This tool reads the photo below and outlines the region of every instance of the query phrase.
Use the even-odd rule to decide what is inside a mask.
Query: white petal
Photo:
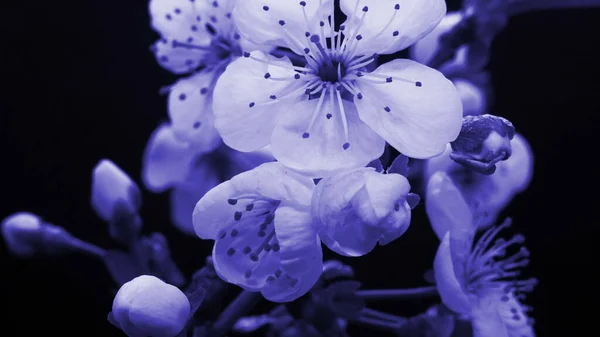
[[[491,296],[478,297],[473,306],[471,314],[473,333],[473,337],[485,337],[489,336],[500,337],[524,337],[520,335],[510,335],[498,311],[499,296],[495,294]]]
[[[226,228],[233,223],[235,208],[227,200],[247,195],[252,195],[277,200],[287,201],[301,205],[309,205],[314,184],[312,179],[302,176],[284,167],[278,163],[266,163],[252,170],[240,174],[210,190],[196,205],[193,216],[194,227],[198,236],[204,239],[213,239],[217,238],[219,231]]]
[[[295,71],[277,66],[277,64],[287,67],[292,65],[288,59],[278,59],[260,52],[253,52],[251,56],[268,61],[270,65],[248,58],[242,57],[231,63],[219,79],[215,88],[213,108],[215,116],[215,126],[226,144],[236,150],[245,152],[257,150],[269,144],[274,127],[280,115],[288,106],[288,100],[279,98],[286,93],[285,88],[296,83],[294,77]],[[277,81],[271,78],[290,78],[290,81]],[[292,98],[298,99],[305,93],[302,92]],[[272,77],[268,79],[264,78],[267,73]],[[275,95],[277,99],[271,99],[271,95]]]
[[[458,228],[462,226],[472,226],[473,222],[472,213],[467,203],[464,199],[460,191],[454,184],[450,177],[443,171],[438,171],[431,176],[428,181],[425,202],[426,211],[433,229],[440,240],[443,238],[446,233],[454,228]]]
[[[352,36],[361,35],[361,41],[355,41],[359,54],[366,55],[374,53],[389,54],[405,49],[433,30],[438,24],[446,13],[446,5],[444,0],[379,0],[375,1],[359,0],[340,0],[342,11],[349,17],[345,23],[346,31],[352,32]],[[364,11],[364,7],[368,7],[368,12]]]
[[[327,18],[332,10],[333,0],[307,0],[305,6],[300,5],[300,1],[294,0],[246,0],[238,2],[234,10],[234,19],[241,35],[257,45],[267,45],[280,46],[289,48],[299,55],[304,55],[303,48],[313,48],[304,33],[318,34],[321,32],[320,21],[326,23],[325,33],[330,31]]]
[[[181,142],[174,136],[172,128],[167,124],[163,124],[154,131],[149,140],[144,155],[144,162],[142,176],[145,186],[153,192],[161,192],[174,185],[183,182],[188,175],[191,166],[196,154],[190,147],[188,143]]]
[[[450,250],[450,233],[446,233],[443,237],[437,251],[434,262],[434,274],[437,288],[443,303],[455,312],[462,314],[470,314],[471,310],[471,306],[469,298],[461,286],[465,281],[459,281],[455,275],[453,263]]]
[[[305,294],[312,288],[319,278],[323,269],[321,245],[312,225],[312,221],[308,207],[299,208],[282,203],[278,208],[275,214],[275,226],[277,238],[280,244],[281,270],[285,273],[266,285],[262,293],[268,300],[279,302],[286,302],[294,300]]]
[[[357,82],[359,88],[363,95],[363,99],[354,99],[357,106],[360,118],[391,145],[406,156],[417,158],[428,158],[439,154],[446,148],[446,144],[456,139],[461,129],[462,117],[462,105],[457,91],[452,82],[445,78],[440,72],[412,61],[397,59],[379,67],[374,73],[385,78],[392,77],[393,81],[387,84],[385,79],[377,80],[371,80],[367,78],[360,78]]]
[[[287,110],[275,128],[271,140],[273,155],[283,164],[292,168],[317,177],[327,176],[341,169],[347,169],[363,167],[383,154],[385,141],[368,127],[358,116],[355,105],[343,100],[344,116],[342,116],[336,96],[331,102],[329,95],[324,93],[326,96],[320,109],[316,111],[319,99],[299,102]],[[349,136],[345,137],[343,117],[345,117]],[[313,115],[317,116],[314,123],[309,129],[309,127]],[[303,138],[308,134],[308,138]]]
[[[209,151],[214,149],[219,145],[221,141],[217,131],[214,127],[214,116],[212,112],[212,87],[216,81],[217,73],[211,72],[200,72],[188,78],[183,79],[174,84],[169,94],[168,105],[173,131],[177,137],[183,141],[188,142],[198,151]]]
[[[180,47],[176,47],[171,40],[159,39],[151,48],[151,49],[155,55],[158,62],[162,67],[174,73],[181,74],[190,72],[199,67],[203,62],[203,60],[207,52],[203,50],[193,49]]]

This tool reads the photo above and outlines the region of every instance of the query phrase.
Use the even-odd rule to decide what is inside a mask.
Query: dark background
[[[0,15],[0,157],[0,219],[17,211],[30,211],[66,228],[76,236],[104,247],[111,247],[105,224],[96,217],[89,205],[91,169],[102,158],[110,158],[139,182],[142,152],[150,132],[166,117],[166,101],[158,93],[160,87],[172,83],[176,78],[157,65],[148,48],[158,36],[150,29],[146,1],[28,1],[2,8]],[[599,10],[569,10],[532,13],[512,18],[507,28],[495,41],[489,67],[496,92],[495,113],[509,118],[531,143],[535,156],[535,175],[530,189],[516,198],[506,213],[514,218],[516,228],[527,236],[533,259],[530,271],[542,281],[527,303],[533,305],[538,336],[578,335],[568,327],[583,327],[595,313],[583,305],[594,305],[597,260],[593,258],[599,233],[596,212],[598,208],[597,151],[600,117],[597,54]],[[2,242],[0,246],[0,304],[3,313],[0,324],[5,336],[46,334],[92,336],[122,335],[106,321],[115,287],[100,262],[84,256],[22,260],[11,257]],[[350,260],[366,288],[424,286],[422,275],[430,266],[436,249],[436,239],[423,216],[421,206],[408,233],[393,244],[376,250],[366,257]],[[212,244],[179,233],[168,225],[167,196],[144,193],[143,214],[147,231],[162,230],[172,242],[174,257],[188,274],[201,266]],[[398,314],[415,314],[429,302],[407,302],[377,307]],[[356,335],[375,336],[380,334],[357,331]]]

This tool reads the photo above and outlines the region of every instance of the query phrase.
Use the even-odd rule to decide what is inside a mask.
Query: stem
[[[356,324],[361,325],[372,328],[383,330],[395,330],[400,328],[407,320],[406,318],[385,313],[380,312],[369,308],[366,308],[362,310],[357,318],[351,321]]]
[[[416,288],[408,289],[386,289],[364,290],[360,290],[356,292],[356,295],[366,300],[388,300],[409,299],[426,297],[439,295],[435,286],[429,286],[427,287]]]
[[[509,16],[513,16],[535,11],[560,9],[600,7],[600,0],[508,0],[507,9],[507,13]]]
[[[74,237],[69,240],[70,247],[73,249],[87,254],[98,258],[103,259],[106,253],[106,250],[93,244],[86,242]]]
[[[246,315],[262,298],[261,293],[243,290],[225,309],[212,326],[210,337],[221,337],[226,335],[232,328],[239,318]]]

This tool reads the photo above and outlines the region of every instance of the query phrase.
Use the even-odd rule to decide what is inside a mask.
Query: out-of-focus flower
[[[376,172],[373,168],[362,168],[343,172],[321,180],[314,191],[312,201],[312,212],[321,240],[332,250],[342,255],[349,256],[359,256],[364,255],[371,251],[377,244],[384,245],[401,236],[408,228],[411,218],[411,206],[407,200],[410,189],[410,185],[407,179],[399,174],[384,174]]]
[[[244,171],[249,170],[263,163],[274,160],[268,149],[263,149],[249,153],[240,153],[223,145],[210,151],[200,151],[190,143],[179,140],[175,135],[172,126],[165,124],[159,127],[151,136],[145,151],[142,177],[146,187],[154,192],[162,192],[171,188],[171,220],[183,232],[190,235],[195,235],[192,222],[192,212],[197,202],[206,192],[220,183]]]
[[[215,240],[213,251],[214,269],[223,280],[240,286],[249,291],[260,291],[267,300],[278,302],[292,301],[308,292],[318,279],[322,271],[322,253],[319,239],[315,230],[310,212],[310,202],[314,184],[311,179],[294,172],[277,163],[266,163],[252,170],[240,174],[214,188],[204,195],[197,204],[193,216],[194,227],[198,236],[203,239]]]
[[[478,116],[464,116],[461,132],[455,141],[450,143],[452,150],[450,154],[451,159],[467,168],[482,174],[489,175],[493,174],[496,169],[496,163],[507,160],[512,155],[511,141],[514,137],[515,133],[515,129],[511,122],[504,118],[497,116],[487,114]]]
[[[2,221],[2,235],[10,252],[21,257],[31,257],[37,253],[54,254],[60,253],[69,248],[77,248],[80,241],[71,236],[67,231],[60,227],[45,222],[37,216],[33,214],[24,212],[20,212],[12,215],[6,218]]]
[[[220,138],[214,127],[214,119],[212,111],[212,100],[214,85],[221,74],[230,62],[240,56],[242,50],[252,50],[256,47],[239,35],[232,19],[232,11],[236,0],[200,1],[178,0],[151,0],[149,6],[152,26],[162,37],[151,47],[160,65],[176,74],[193,73],[188,77],[180,80],[170,87],[168,102],[169,115],[175,136],[182,141],[186,142],[199,151],[209,151],[219,146]]]
[[[115,215],[115,211],[117,207],[122,211],[126,211],[132,214],[137,213],[141,205],[141,196],[139,188],[136,183],[131,180],[131,178],[110,160],[104,159],[99,162],[92,171],[91,205],[98,215],[105,221],[110,221]]]
[[[468,316],[472,321],[474,337],[534,337],[531,319],[529,320],[526,313],[529,309],[518,301],[524,298],[524,293],[531,291],[537,282],[535,279],[521,280],[516,278],[521,273],[520,269],[528,264],[529,252],[522,245],[524,238],[520,234],[508,239],[496,239],[498,232],[511,224],[509,219],[499,226],[490,228],[474,243],[476,227],[468,218],[463,218],[461,222],[453,222],[444,236],[436,254],[434,265],[436,284],[443,303],[452,310],[460,314]],[[517,252],[507,256],[507,252],[511,251],[518,246]]]
[[[142,275],[124,284],[119,290],[114,299],[110,315],[112,323],[121,329],[130,337],[150,336],[155,337],[174,337],[182,331],[188,320],[190,312],[190,305],[186,296],[176,287],[166,283],[154,276]]]
[[[455,139],[459,132],[462,108],[459,96],[453,84],[437,71],[410,60],[393,60],[371,72],[366,69],[378,59],[378,54],[390,54],[406,48],[432,30],[447,11],[443,0],[411,0],[370,2],[359,0],[342,0],[339,5],[348,18],[336,32],[335,1],[250,0],[237,2],[234,11],[234,19],[241,34],[258,44],[286,47],[303,59],[295,63],[287,58],[276,58],[260,52],[246,53],[231,64],[217,82],[214,101],[215,125],[226,144],[240,151],[253,151],[271,143],[274,157],[284,165],[322,178],[339,169],[363,167],[383,153],[385,141],[407,156],[424,159],[441,153],[446,143]]]
[[[428,182],[425,204],[429,218],[440,240],[445,233],[435,228],[447,221],[448,217],[452,218],[459,208],[458,204],[463,204],[473,214],[475,223],[482,228],[488,226],[495,222],[498,215],[517,194],[525,190],[530,184],[533,172],[533,154],[525,138],[516,133],[511,142],[512,154],[509,160],[498,162],[496,171],[491,175],[484,175],[466,168],[450,159],[451,148],[449,144],[445,153],[437,157],[427,160],[425,171],[425,177]],[[453,199],[447,196],[454,195]]]
[[[470,78],[475,73],[479,73],[482,71],[478,62],[473,63],[473,58],[471,49],[477,49],[466,44],[461,46],[457,49],[453,58],[440,66],[438,70],[451,79],[455,86],[460,96],[463,107],[463,115],[478,115],[484,113],[487,108],[487,94],[481,84]],[[410,58],[422,64],[428,64],[433,58],[440,47],[440,39],[442,35],[451,31],[466,16],[461,12],[451,12],[444,16],[444,17],[436,28],[427,35],[413,45],[410,49]]]
[[[476,115],[482,114],[486,111],[488,103],[487,104],[488,98],[487,100],[486,94],[482,88],[470,81],[466,79],[460,78],[453,79],[454,86],[455,85],[460,96],[463,107],[463,116]]]
[[[433,30],[411,46],[409,50],[410,58],[417,62],[424,64],[428,64],[432,59],[440,47],[440,37],[444,34],[452,30],[464,17],[463,13],[459,12],[448,12],[441,20],[437,26]],[[459,68],[463,69],[468,66],[466,62],[466,58],[468,46],[464,45],[457,50],[454,58],[439,68],[439,70],[443,72],[452,68]]]

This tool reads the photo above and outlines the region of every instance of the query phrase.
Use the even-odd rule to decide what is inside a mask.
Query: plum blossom
[[[524,240],[523,235],[516,235],[509,239],[495,239],[499,232],[511,224],[510,218],[498,226],[487,229],[477,241],[474,240],[476,228],[469,213],[462,213],[446,223],[447,230],[439,246],[434,263],[434,271],[437,287],[443,303],[450,309],[471,319],[474,337],[531,337],[535,336],[532,326],[532,320],[528,319],[527,312],[531,309],[520,302],[525,293],[532,291],[538,281],[534,279],[521,280],[517,278],[521,273],[521,269],[529,264],[529,252],[522,244]],[[511,255],[506,253],[517,250]]]
[[[182,0],[150,0],[149,7],[152,28],[162,36],[151,48],[161,66],[176,74],[191,74],[181,79],[169,88],[168,107],[169,114],[175,136],[182,141],[190,143],[199,151],[208,151],[220,146],[220,138],[214,127],[214,119],[212,111],[213,88],[218,78],[230,62],[240,56],[242,50],[255,49],[251,44],[239,35],[232,19],[232,12],[235,0],[198,1]]]
[[[225,281],[236,284],[249,291],[260,291],[266,299],[276,302],[285,302],[294,300],[309,291],[319,278],[323,267],[321,246],[311,218],[310,207],[311,197],[314,186],[313,180],[297,173],[277,163],[265,163],[252,170],[240,174],[210,190],[198,201],[193,214],[194,229],[200,238],[214,240],[213,259],[216,272]]]
[[[170,189],[171,217],[173,224],[183,232],[190,235],[195,235],[192,222],[192,214],[197,201],[208,191],[223,181],[229,179],[237,174],[253,168],[263,163],[274,160],[268,149],[264,149],[247,153],[242,153],[231,149],[223,145],[208,151],[200,151],[191,143],[182,141],[176,137],[173,127],[168,124],[163,124],[152,134],[145,151],[142,176],[146,187],[154,192],[162,192]]]
[[[411,218],[411,210],[418,202],[419,196],[409,193],[410,185],[407,179],[399,174],[385,174],[376,172],[374,168],[368,167],[342,172],[320,181],[315,189],[312,199],[312,212],[319,229],[319,235],[324,244],[333,251],[346,256],[362,256],[373,250],[377,243],[384,245],[398,238],[408,229]]]
[[[460,130],[462,111],[461,101],[454,85],[439,72],[410,60],[398,59],[382,65],[372,72],[366,68],[376,63],[379,54],[391,54],[406,48],[430,32],[444,16],[446,9],[444,0],[390,0],[371,2],[360,0],[341,0],[340,6],[347,19],[343,24],[336,18],[334,1],[248,0],[237,2],[233,12],[234,20],[242,35],[257,45],[279,46],[290,50],[296,55],[279,58],[260,52],[244,52],[244,56],[231,63],[217,82],[214,99],[215,126],[226,144],[239,151],[252,151],[270,144],[275,158],[288,167],[321,177],[325,176],[336,170],[363,167],[382,154],[386,141],[403,154],[417,158],[427,158],[443,152],[445,145],[456,138]]]
[[[434,229],[441,240],[444,233],[440,233],[437,229],[439,223],[444,223],[447,217],[452,217],[460,208],[456,206],[456,203],[464,204],[473,215],[478,226],[486,227],[492,224],[500,213],[516,195],[524,191],[530,184],[533,173],[533,154],[525,138],[517,133],[510,142],[512,153],[509,159],[496,163],[496,171],[491,175],[480,174],[453,161],[450,157],[452,150],[450,144],[442,155],[427,160],[425,167],[425,178],[428,182],[425,200],[425,204],[428,215]],[[454,198],[447,198],[445,194],[453,194]]]

